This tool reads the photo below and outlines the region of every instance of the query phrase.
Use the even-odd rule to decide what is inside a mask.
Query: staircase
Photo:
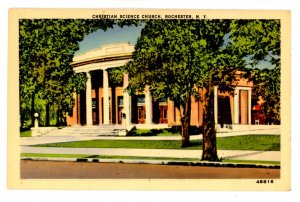
[[[92,126],[76,126],[64,127],[60,129],[58,129],[52,130],[45,134],[45,136],[119,136],[125,132],[125,136],[133,127],[127,127],[127,131],[122,125],[94,125]]]

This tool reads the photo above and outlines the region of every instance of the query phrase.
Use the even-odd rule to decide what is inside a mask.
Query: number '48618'
[[[257,180],[256,183],[259,184],[267,184],[274,183],[274,180]]]

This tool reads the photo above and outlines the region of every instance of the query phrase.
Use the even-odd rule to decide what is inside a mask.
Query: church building
[[[180,125],[180,114],[171,100],[166,99],[158,101],[154,101],[149,91],[146,87],[143,93],[131,97],[124,89],[128,86],[129,80],[128,75],[124,73],[123,78],[123,84],[114,86],[110,84],[110,78],[109,69],[119,67],[124,65],[130,61],[135,46],[128,43],[113,43],[101,47],[75,56],[71,65],[76,73],[84,72],[88,78],[85,92],[74,94],[75,103],[72,115],[67,117],[67,123],[69,126],[78,125],[133,125],[139,128],[163,128]],[[215,86],[214,106],[216,127],[220,129],[231,129],[235,126],[244,126],[251,125],[254,121],[251,116],[251,93],[253,84],[245,79],[241,78],[235,86],[233,93],[222,93]],[[203,122],[203,107],[201,101],[197,101],[192,97],[191,110],[191,126],[202,126]],[[199,94],[203,93],[202,89],[199,89]]]

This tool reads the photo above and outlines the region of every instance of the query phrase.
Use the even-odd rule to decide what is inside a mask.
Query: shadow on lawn
[[[129,136],[165,136],[180,135],[181,133],[181,126],[172,126],[171,128],[161,129],[136,129],[132,131],[127,135]],[[190,136],[191,135],[198,135],[202,133],[202,128],[200,127],[191,126],[189,129]]]

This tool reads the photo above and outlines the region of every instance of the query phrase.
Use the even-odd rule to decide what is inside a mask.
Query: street
[[[148,164],[136,164],[114,163],[108,163],[76,162],[66,162],[44,161],[21,160],[21,179],[276,179],[280,178],[280,169],[258,168],[243,168],[221,167],[195,166],[158,165]]]

